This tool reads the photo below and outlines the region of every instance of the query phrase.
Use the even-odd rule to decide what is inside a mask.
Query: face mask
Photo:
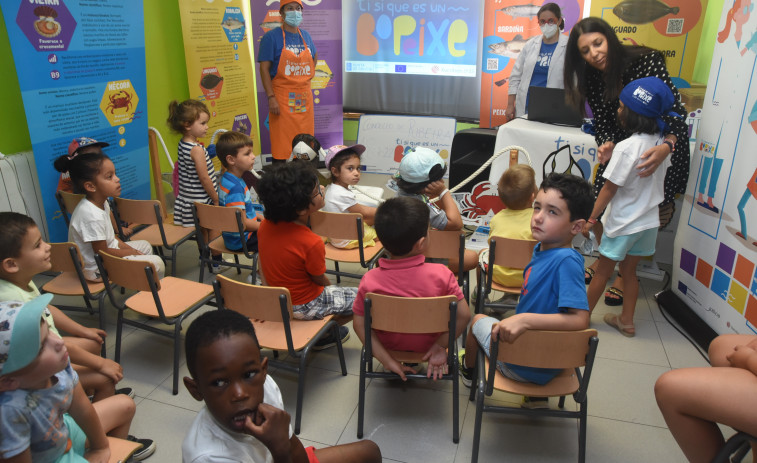
[[[287,11],[285,14],[285,23],[293,27],[299,27],[302,21],[302,11]]]
[[[542,32],[545,38],[550,39],[555,36],[555,35],[558,31],[559,28],[557,24],[545,24],[541,26],[540,27]]]

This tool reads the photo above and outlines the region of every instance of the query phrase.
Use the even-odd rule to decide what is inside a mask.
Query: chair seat
[[[360,263],[360,256],[358,248],[350,249],[345,249],[334,247],[332,244],[328,243],[325,245],[326,249],[326,259],[334,261],[356,263]],[[375,246],[364,247],[364,260],[367,262],[374,258],[377,254],[383,250],[383,246],[377,238],[375,241]]]
[[[540,385],[533,383],[526,383],[515,381],[505,377],[498,371],[495,376],[494,385],[494,389],[516,394],[534,397],[549,397],[570,395],[577,391],[580,385],[577,377],[573,369],[564,369],[560,374],[545,385]],[[489,360],[485,359],[485,372],[488,372],[489,366]]]
[[[213,293],[213,289],[211,285],[196,282],[168,276],[160,280],[161,288],[158,292],[165,316],[170,318],[179,316]],[[138,293],[126,300],[125,304],[130,309],[142,314],[153,317],[158,317],[159,315],[153,298],[152,293],[144,291]],[[164,294],[171,294],[171,297],[165,297]]]
[[[234,251],[230,250],[226,247],[222,235],[212,241],[208,245],[211,250],[216,251],[220,253],[235,254],[244,256],[244,251]]]
[[[80,281],[78,275],[72,272],[63,272],[42,286],[42,290],[46,292],[58,295],[73,296],[84,296],[85,294]],[[91,294],[97,294],[104,290],[104,284],[95,282],[87,282],[88,287]]]
[[[166,237],[166,241],[169,246],[172,246],[195,231],[194,227],[185,227],[164,223],[163,225]],[[159,225],[150,225],[131,236],[130,240],[146,240],[153,246],[163,246],[163,241],[161,235]]]
[[[284,322],[265,321],[251,319],[261,348],[284,351],[288,350],[286,339],[283,335],[284,331]],[[316,335],[333,317],[330,315],[320,320],[290,320],[290,326],[292,335],[293,349],[298,351],[304,348]]]

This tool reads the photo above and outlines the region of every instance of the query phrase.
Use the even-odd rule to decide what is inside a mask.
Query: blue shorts
[[[490,347],[492,327],[500,321],[498,319],[491,317],[486,317],[478,320],[472,327],[472,333],[485,353],[486,357],[490,359]],[[530,382],[513,371],[503,362],[497,360],[497,368],[505,377],[518,382]]]
[[[71,448],[65,453],[56,459],[54,463],[84,463],[88,461],[83,456],[85,452],[86,435],[81,429],[72,417],[68,414],[64,414],[64,423],[69,432],[69,438],[72,444]]]
[[[627,255],[636,256],[652,256],[655,252],[658,228],[652,228],[628,235],[624,235],[613,237],[603,236],[601,242],[599,249],[599,253],[603,256],[611,260],[618,262],[623,261]]]

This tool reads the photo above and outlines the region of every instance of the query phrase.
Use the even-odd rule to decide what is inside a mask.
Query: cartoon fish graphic
[[[278,21],[267,21],[269,22],[264,22],[260,24],[260,27],[264,29],[268,30],[281,27],[282,22]]]
[[[218,76],[214,74],[205,74],[201,79],[200,85],[204,88],[210,90],[214,88],[222,81],[223,81],[223,77]]]
[[[315,76],[313,77],[320,78],[332,78],[334,73],[330,73],[321,69],[316,69],[315,72]]]
[[[503,85],[509,81],[509,78],[505,78],[498,81],[494,82],[495,85],[499,87],[503,86]]]
[[[244,26],[244,22],[234,18],[226,18],[222,23],[222,27],[230,31],[234,30],[245,27]]]
[[[613,13],[620,19],[625,22],[631,24],[645,24],[653,22],[669,14],[677,15],[681,9],[678,7],[671,7],[658,0],[624,0],[616,5],[613,9]]]
[[[513,40],[500,42],[489,45],[489,48],[491,53],[512,58],[517,58],[527,41],[519,34],[514,37]]]
[[[522,5],[514,5],[502,8],[498,10],[509,16],[513,18],[520,17],[535,17],[542,5],[526,4]]]

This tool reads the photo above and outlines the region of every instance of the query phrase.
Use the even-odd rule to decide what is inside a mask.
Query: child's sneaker
[[[151,439],[140,439],[132,435],[128,435],[126,440],[139,443],[143,445],[143,447],[137,450],[128,461],[141,461],[147,458],[153,454],[156,450],[156,446],[155,442]]]
[[[465,365],[465,349],[461,349],[458,351],[459,361],[459,372],[462,382],[464,386],[470,388],[472,384],[474,378],[475,372],[475,368],[467,368]]]
[[[125,387],[123,388],[117,389],[115,390],[115,394],[121,394],[126,395],[133,399],[135,397],[135,393],[132,387]]]
[[[332,347],[336,345],[336,340],[330,332],[322,338],[313,346],[312,350],[323,350]],[[350,335],[349,328],[340,325],[339,329],[339,333],[341,340],[342,344],[349,339]]]
[[[521,408],[534,409],[548,409],[549,405],[548,398],[544,397],[532,397],[524,396],[521,404]]]
[[[227,265],[222,265],[222,263],[230,263],[233,261],[223,258],[222,254],[217,255],[213,255],[212,258],[213,262],[211,266],[211,274],[219,274],[226,271],[230,269],[231,267]]]

